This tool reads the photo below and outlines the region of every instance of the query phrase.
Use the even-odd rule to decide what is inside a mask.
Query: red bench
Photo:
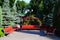
[[[28,30],[26,29],[35,30],[39,30],[41,28],[39,28],[35,25],[22,25],[22,29]]]

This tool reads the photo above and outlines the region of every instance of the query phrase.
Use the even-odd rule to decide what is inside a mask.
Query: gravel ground
[[[11,34],[10,34],[7,36],[1,37],[0,40],[60,40],[60,38],[53,36],[40,36],[40,31],[38,30],[24,30],[22,31],[16,31]]]

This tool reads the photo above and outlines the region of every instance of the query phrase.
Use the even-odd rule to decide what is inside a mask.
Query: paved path
[[[21,31],[13,32],[14,33],[7,35],[9,36],[1,37],[0,40],[60,40],[59,38],[55,37],[44,36],[40,36],[39,32],[40,34],[40,31],[36,30],[35,31],[33,30],[34,31],[30,30],[32,31],[26,30],[25,31]]]

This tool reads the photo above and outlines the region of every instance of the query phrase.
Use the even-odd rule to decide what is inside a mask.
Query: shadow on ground
[[[49,38],[49,39],[56,40],[60,40],[60,38],[55,36],[56,35],[49,35],[45,34],[43,30],[19,30],[16,32],[21,32],[29,34],[33,34],[38,35]]]
[[[29,34],[34,34],[42,36],[46,36],[46,34],[42,31],[44,30],[19,30],[16,32],[21,32]]]

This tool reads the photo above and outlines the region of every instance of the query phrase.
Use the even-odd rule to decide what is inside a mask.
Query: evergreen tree
[[[5,0],[0,0],[0,6],[2,6],[4,1]]]
[[[9,1],[10,7],[11,7],[15,6],[14,5],[15,0],[9,0],[10,2]]]

